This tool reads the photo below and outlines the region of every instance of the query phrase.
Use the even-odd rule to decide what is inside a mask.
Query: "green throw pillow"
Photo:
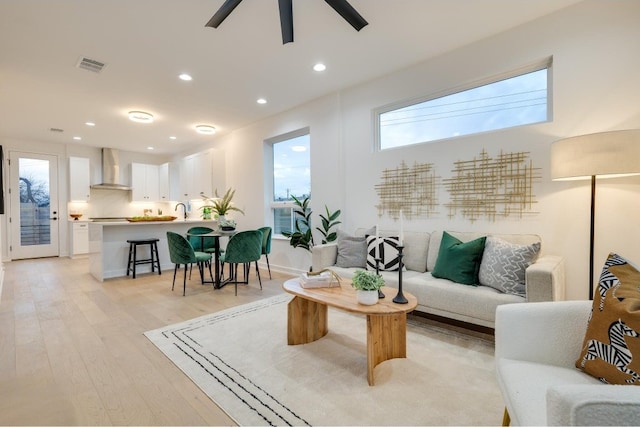
[[[482,237],[465,243],[444,231],[435,266],[432,272],[432,276],[446,279],[463,284],[477,286],[479,283],[478,274],[485,244],[486,237]]]

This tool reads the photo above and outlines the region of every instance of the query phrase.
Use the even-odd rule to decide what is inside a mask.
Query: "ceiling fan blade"
[[[328,4],[339,14],[355,29],[359,31],[369,23],[349,4],[347,0],[325,0],[327,4]]]
[[[283,44],[289,43],[294,41],[293,30],[293,21],[292,0],[278,0],[279,6],[280,19],[282,36]]]
[[[209,27],[218,28],[218,27],[238,5],[242,0],[226,0],[213,16],[207,23],[204,27]]]

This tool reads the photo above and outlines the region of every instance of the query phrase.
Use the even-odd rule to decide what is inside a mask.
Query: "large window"
[[[381,109],[375,113],[378,142],[378,147],[382,150],[506,128],[548,121],[550,116],[550,91],[549,76],[551,64],[550,60],[544,63],[481,84],[438,97],[403,103]]]
[[[310,159],[310,140],[309,129],[305,128],[267,141],[272,153],[272,187],[271,210],[273,216],[274,234],[280,234],[284,231],[294,231],[295,216],[293,211],[295,207],[293,197],[300,199],[311,196]]]

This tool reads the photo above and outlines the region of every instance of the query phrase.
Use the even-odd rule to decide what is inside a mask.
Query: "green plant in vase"
[[[384,281],[382,277],[373,271],[356,270],[352,279],[352,285],[356,290],[356,295],[358,303],[365,305],[373,305],[377,303],[380,297],[379,294],[380,289],[385,285]]]

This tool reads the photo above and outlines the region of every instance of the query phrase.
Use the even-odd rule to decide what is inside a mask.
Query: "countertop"
[[[112,226],[135,226],[142,225],[144,226],[151,225],[180,224],[191,223],[208,224],[213,226],[217,226],[217,221],[213,220],[195,219],[189,219],[183,220],[177,219],[172,221],[135,221],[131,222],[127,221],[90,221],[91,225]]]

